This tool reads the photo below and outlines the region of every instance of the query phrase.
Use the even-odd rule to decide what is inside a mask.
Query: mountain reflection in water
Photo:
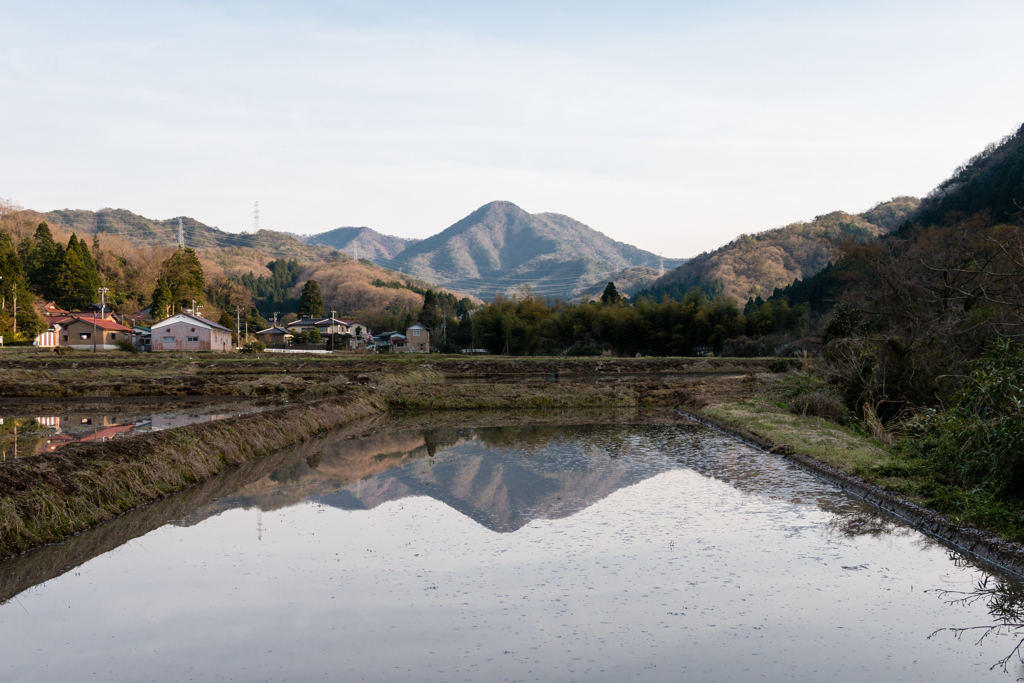
[[[464,415],[379,416],[250,463],[57,544],[0,563],[0,622],[0,680],[76,680],[83,671],[105,680],[425,680],[674,681],[683,680],[1005,680],[1003,672],[987,670],[1017,642],[1005,627],[980,645],[933,631],[958,624],[1017,623],[1019,589],[982,582],[990,573],[947,557],[944,547],[785,462],[674,416],[596,416],[477,414],[483,424],[467,428]],[[972,603],[933,593],[938,587],[969,587],[994,588]]]
[[[232,507],[255,507],[268,512],[307,500],[345,510],[370,510],[384,503],[412,496],[431,496],[495,532],[514,532],[536,519],[565,518],[622,489],[669,470],[686,468],[730,483],[741,490],[799,503],[816,503],[848,520],[848,530],[884,529],[887,534],[901,529],[882,516],[838,493],[834,488],[810,478],[792,479],[792,466],[777,458],[750,458],[748,448],[695,424],[676,420],[643,425],[603,424],[499,426],[421,429],[322,443],[306,448],[266,477],[242,488],[238,493],[190,515],[181,522],[187,526]]]

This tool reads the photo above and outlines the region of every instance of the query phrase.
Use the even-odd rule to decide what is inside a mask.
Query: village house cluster
[[[154,352],[182,351],[191,352],[230,352],[238,349],[231,330],[217,323],[187,311],[178,312],[149,326],[134,323],[126,325],[126,316],[118,315],[107,305],[93,304],[80,311],[69,312],[61,309],[50,301],[39,308],[48,329],[34,340],[34,346],[51,348],[64,347],[79,350],[117,350],[127,343],[139,351]],[[344,349],[399,353],[430,353],[430,330],[417,323],[407,328],[404,333],[392,330],[374,335],[366,325],[352,318],[332,318],[307,318],[272,326],[254,333],[255,339],[265,345],[267,351],[310,350],[314,348],[331,351]]]

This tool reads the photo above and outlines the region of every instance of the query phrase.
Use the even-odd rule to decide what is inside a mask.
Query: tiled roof
[[[81,316],[73,316],[73,320],[80,321],[89,325],[95,325],[95,327],[106,330],[114,331],[133,332],[132,328],[128,328],[113,321],[100,318],[93,318]]]
[[[291,332],[289,330],[279,327],[272,327],[257,332],[254,334],[282,334],[291,335]]]

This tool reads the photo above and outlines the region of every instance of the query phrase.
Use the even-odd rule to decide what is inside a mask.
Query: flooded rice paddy
[[[363,680],[368,681],[961,681],[1012,680],[1024,673],[1017,662],[990,670],[1018,641],[1010,634],[993,634],[981,644],[936,629],[997,623],[991,613],[1017,599],[1018,585],[979,569],[930,539],[778,459],[668,415],[631,424],[497,425],[437,425],[427,418],[335,433],[176,498],[144,508],[57,545],[0,565],[0,680],[249,681]],[[952,604],[943,590],[970,591],[987,576],[992,593],[967,604]]]
[[[145,432],[155,431],[224,419],[259,410],[249,402],[225,400],[223,396],[214,401],[183,401],[177,397],[172,401],[153,401],[130,403],[106,401],[100,404],[80,401],[59,405],[43,405],[34,408],[24,406],[0,408],[0,461],[53,452],[70,444],[101,442]]]

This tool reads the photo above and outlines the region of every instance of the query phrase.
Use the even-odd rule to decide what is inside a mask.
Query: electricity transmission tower
[[[260,228],[259,227],[259,215],[260,211],[259,210],[258,202],[256,200],[253,214],[254,218],[254,233],[258,233]]]
[[[182,218],[180,216],[178,219],[178,248],[183,251],[185,249],[184,234]]]

